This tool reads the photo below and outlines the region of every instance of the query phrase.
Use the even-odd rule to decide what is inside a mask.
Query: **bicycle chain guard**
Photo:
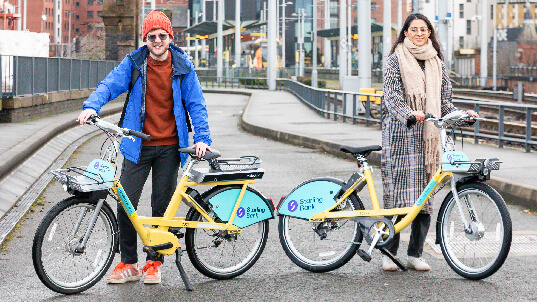
[[[381,231],[381,236],[378,240],[375,245],[376,248],[383,248],[387,246],[392,240],[394,236],[395,232],[394,227],[392,221],[384,217],[353,217],[349,219],[357,222],[368,244],[371,245],[373,241],[373,238],[377,232]],[[378,224],[380,224],[383,223],[384,225],[380,227]]]

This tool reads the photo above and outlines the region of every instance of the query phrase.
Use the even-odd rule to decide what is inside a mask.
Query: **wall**
[[[0,123],[8,123],[25,121],[46,116],[67,112],[81,110],[82,104],[88,97],[94,89],[89,90],[76,90],[36,95],[25,97],[19,97],[2,99],[2,107],[0,111]],[[116,101],[124,101],[126,97],[126,93],[117,98]]]

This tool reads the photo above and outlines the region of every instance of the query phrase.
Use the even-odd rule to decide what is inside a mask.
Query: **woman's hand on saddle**
[[[413,111],[412,113],[411,111],[411,116],[415,116],[416,117],[416,121],[421,122],[423,122],[425,119],[425,115],[423,111]]]
[[[202,142],[199,142],[190,147],[196,150],[196,156],[201,158],[202,157],[204,156],[206,151],[208,151],[212,152],[211,148],[206,144]]]

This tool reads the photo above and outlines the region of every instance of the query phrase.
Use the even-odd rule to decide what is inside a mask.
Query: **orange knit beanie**
[[[152,30],[157,29],[162,29],[166,31],[170,36],[173,40],[173,33],[171,23],[169,19],[163,12],[155,10],[150,12],[144,20],[142,30],[142,37],[145,42],[147,34]]]

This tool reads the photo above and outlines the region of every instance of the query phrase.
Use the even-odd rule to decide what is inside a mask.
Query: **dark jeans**
[[[120,181],[132,205],[136,210],[145,183],[148,177],[150,170],[152,170],[152,192],[151,197],[152,217],[158,216],[162,217],[174,192],[177,183],[178,171],[180,164],[180,155],[177,145],[170,145],[166,146],[143,146],[141,152],[138,165],[124,158]],[[138,262],[137,251],[137,233],[129,219],[122,205],[118,203],[118,219],[120,242],[121,262],[128,264],[134,264]],[[152,259],[148,256],[147,260],[164,261],[162,256],[157,259]]]
[[[407,252],[408,256],[419,258],[423,252],[424,243],[428,232],[431,220],[431,215],[429,214],[419,213],[411,224],[411,233],[410,240]],[[393,241],[385,248],[389,251],[394,255],[397,255],[397,251],[399,247],[400,239],[400,235],[399,233],[394,236]],[[398,223],[402,218],[400,215],[397,220]]]

